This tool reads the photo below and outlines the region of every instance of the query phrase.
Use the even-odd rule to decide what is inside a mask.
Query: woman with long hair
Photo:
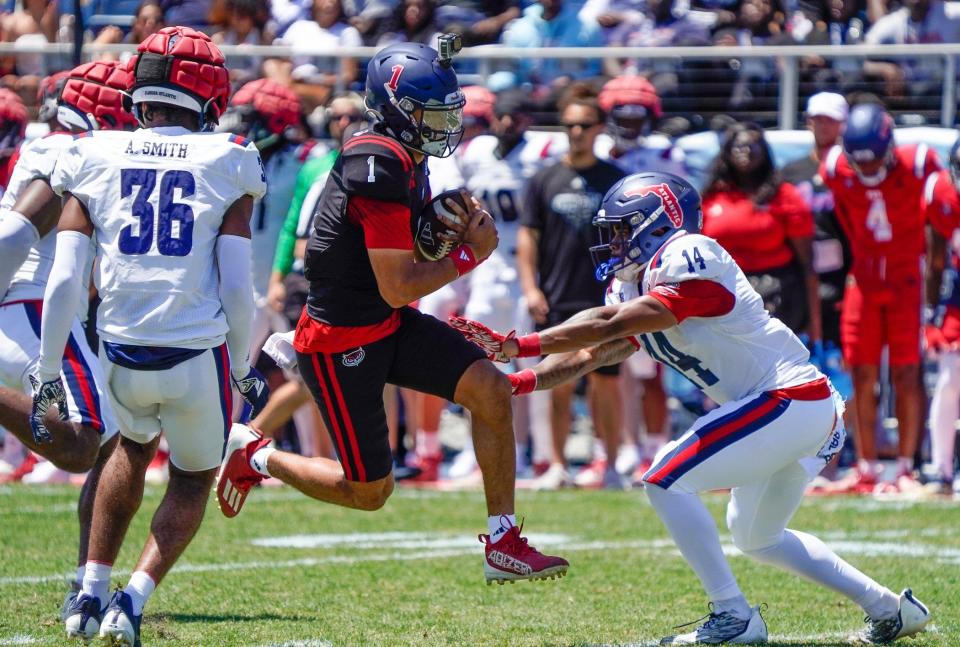
[[[713,165],[703,196],[703,233],[719,241],[730,253],[743,270],[754,289],[762,296],[766,309],[781,320],[796,333],[807,333],[813,342],[822,339],[817,277],[812,268],[812,242],[814,227],[812,213],[794,186],[784,181],[775,167],[762,128],[755,123],[737,123],[728,128],[721,141],[721,150]]]

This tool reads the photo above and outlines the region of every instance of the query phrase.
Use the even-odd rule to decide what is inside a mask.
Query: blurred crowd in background
[[[497,221],[501,243],[497,254],[473,272],[416,305],[441,319],[460,312],[501,330],[544,328],[603,301],[605,286],[596,281],[588,249],[595,241],[590,221],[604,193],[622,176],[653,168],[693,178],[703,194],[704,231],[729,249],[771,311],[807,341],[815,360],[852,404],[855,385],[842,354],[841,310],[853,260],[862,253],[836,218],[835,205],[862,191],[858,185],[827,187],[821,166],[839,143],[852,105],[882,105],[909,126],[924,122],[930,96],[938,110],[942,68],[917,60],[809,59],[801,68],[807,136],[792,139],[784,157],[778,133],[764,129],[776,121],[776,59],[684,61],[521,59],[482,70],[476,60],[457,61],[467,97],[464,138],[453,157],[429,160],[432,192],[464,186],[483,201]],[[681,0],[495,2],[411,0],[143,0],[96,0],[82,4],[89,41],[134,44],[167,24],[193,25],[223,44],[270,44],[328,48],[332,56],[238,57],[228,61],[236,90],[219,127],[252,139],[261,151],[269,188],[253,213],[254,283],[259,309],[252,355],[271,380],[272,402],[253,423],[284,446],[307,455],[334,455],[319,413],[296,372],[280,371],[262,347],[270,332],[294,327],[306,300],[301,261],[317,199],[343,139],[367,125],[361,93],[364,62],[335,56],[336,48],[409,40],[434,45],[438,32],[459,32],[467,46],[501,43],[512,47],[919,43],[960,42],[960,4],[939,0],[869,1]],[[640,353],[620,366],[598,371],[578,385],[516,399],[518,474],[530,488],[628,488],[650,464],[660,447],[714,405],[683,377]],[[866,404],[848,405],[849,444],[813,489],[826,493],[953,495],[954,438],[960,389],[929,353],[914,373],[899,371],[884,357],[878,374],[857,377]],[[384,395],[390,417],[398,480],[437,487],[477,486],[480,479],[462,410],[435,397],[388,389]],[[30,121],[56,130],[54,105],[65,60],[43,55],[17,54],[0,58],[0,189],[4,185]],[[69,42],[72,38],[73,2],[9,1],[0,17],[0,41]],[[37,460],[6,436],[0,467],[0,480],[65,481],[69,476]],[[897,418],[910,390],[923,412],[939,388],[939,424],[954,430],[928,442],[927,415]],[[920,197],[884,207],[917,215],[920,231],[926,226]],[[919,162],[924,179],[941,167],[933,150]],[[892,157],[917,156],[922,145],[892,148]],[[162,480],[165,467],[161,450],[152,475]],[[940,149],[943,165],[953,167],[955,155]],[[857,420],[871,405],[877,422]]]

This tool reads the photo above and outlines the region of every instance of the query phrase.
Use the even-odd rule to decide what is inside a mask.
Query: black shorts
[[[557,326],[578,313],[580,311],[560,311],[550,310],[547,315],[545,324],[535,326],[538,332],[550,327]],[[608,376],[618,376],[620,372],[620,363],[600,367],[591,372],[599,375]]]
[[[388,383],[441,397],[453,401],[458,382],[471,364],[486,357],[482,351],[445,323],[406,306],[401,311],[401,326],[392,334],[378,341],[340,353],[297,354],[300,372],[318,405],[333,441],[347,480],[366,482],[382,479],[392,472],[392,457],[383,402],[384,385]]]

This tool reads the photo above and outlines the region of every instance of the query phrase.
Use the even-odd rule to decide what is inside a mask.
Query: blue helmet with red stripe
[[[596,269],[596,279],[603,281],[614,275],[624,280],[635,280],[639,273],[673,234],[680,230],[699,234],[702,226],[701,197],[690,182],[678,176],[662,172],[645,172],[628,176],[617,182],[605,195],[600,209],[592,223],[599,228],[600,244],[590,248]]]
[[[387,133],[407,147],[427,155],[442,157],[449,156],[457,148],[463,133],[463,109],[465,99],[449,58],[441,59],[437,51],[423,44],[406,42],[386,46],[368,62],[365,103],[368,110],[383,126]]]

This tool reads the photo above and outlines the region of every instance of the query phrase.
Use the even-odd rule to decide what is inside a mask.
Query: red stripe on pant
[[[94,396],[90,379],[70,342],[72,341],[72,334],[64,351],[64,356],[74,372],[75,377],[78,384],[85,404],[91,418],[91,426],[98,430],[103,428],[103,423],[98,414],[98,408]]]
[[[771,398],[742,417],[710,431],[706,436],[699,438],[685,449],[675,456],[648,479],[644,479],[653,484],[658,484],[676,468],[694,456],[699,452],[706,449],[713,444],[769,413],[779,405],[781,401],[775,398]]]
[[[327,366],[331,383],[333,387],[345,426],[352,453],[359,472],[359,481],[366,482],[366,476],[355,432],[349,412],[345,404],[344,398],[338,381],[336,375],[331,355],[324,354],[325,361]]]
[[[316,379],[322,393],[331,424],[333,433],[337,443],[338,449],[338,453],[341,459],[341,463],[347,480],[356,480],[353,476],[353,471],[350,466],[342,434],[334,407],[328,391],[318,359],[319,353],[311,353],[311,359]]]

